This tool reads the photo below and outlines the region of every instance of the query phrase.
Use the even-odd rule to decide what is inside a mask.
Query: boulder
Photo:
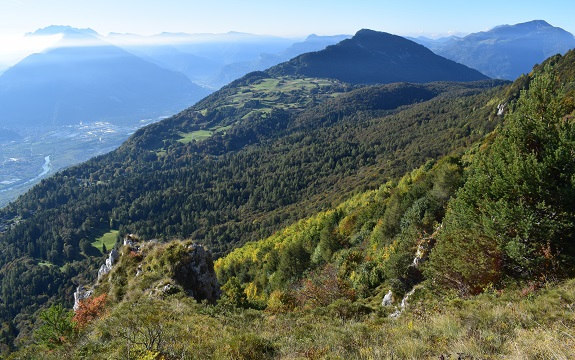
[[[80,305],[80,301],[81,301],[90,297],[93,293],[94,289],[92,288],[87,289],[81,286],[79,286],[74,293],[74,300],[73,311],[77,311]]]

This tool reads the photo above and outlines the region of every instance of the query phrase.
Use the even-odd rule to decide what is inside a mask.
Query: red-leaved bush
[[[97,297],[92,298],[88,298],[80,301],[79,306],[72,320],[76,325],[76,327],[80,329],[84,327],[90,322],[98,318],[103,315],[108,298],[107,294],[103,292],[103,294]]]

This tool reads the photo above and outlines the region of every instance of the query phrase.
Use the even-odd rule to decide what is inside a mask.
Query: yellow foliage
[[[263,300],[263,296],[258,295],[259,291],[259,290],[257,286],[254,282],[251,282],[246,285],[244,292],[249,300]]]
[[[279,290],[274,290],[269,296],[266,310],[267,312],[276,313],[286,312],[292,310],[293,304],[291,304],[288,298],[285,293]]]
[[[383,249],[382,260],[386,260],[389,259],[390,255],[394,253],[395,253],[397,244],[397,240]]]

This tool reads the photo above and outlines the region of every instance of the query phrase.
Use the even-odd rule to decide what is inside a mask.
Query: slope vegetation
[[[497,104],[504,100],[503,82],[488,80],[466,83],[441,82],[426,84],[401,83],[369,86],[345,83],[333,76],[322,78],[283,75],[273,76],[266,72],[254,72],[234,82],[170,119],[140,129],[117,150],[61,172],[45,180],[0,212],[1,317],[24,331],[30,315],[44,305],[53,302],[70,303],[75,286],[91,282],[102,247],[94,247],[115,233],[120,238],[133,232],[145,240],[154,239],[191,238],[209,247],[217,258],[247,242],[267,237],[277,230],[331,207],[359,191],[378,188],[381,184],[429,161],[465,148],[493,130],[502,118],[496,116]],[[362,46],[377,49],[378,41],[367,41]],[[410,53],[412,58],[429,53]],[[369,62],[375,72],[378,63]]]
[[[335,90],[323,103],[296,111],[279,109],[301,106],[281,102],[271,111],[254,112],[243,104],[228,103],[214,96],[172,119],[146,128],[138,132],[118,150],[62,172],[41,183],[2,211],[2,265],[6,275],[2,278],[3,316],[9,319],[25,308],[34,309],[54,295],[69,302],[74,286],[70,279],[82,282],[93,262],[94,249],[89,245],[103,234],[118,229],[120,236],[135,232],[145,239],[192,238],[209,246],[218,256],[249,240],[254,240],[343,199],[358,189],[376,187],[383,182],[427,161],[468,145],[493,129],[497,122],[490,119],[494,111],[492,83],[473,84],[395,85],[359,89],[338,95]],[[200,130],[210,131],[214,134],[201,141],[188,141],[186,135]],[[245,89],[237,84],[222,91],[222,95],[233,93],[232,98]],[[301,98],[298,91],[285,94],[287,100]]]
[[[93,318],[80,326],[56,306],[42,312],[34,337],[38,344],[15,355],[35,358],[42,350],[56,358],[64,354],[94,358],[136,358],[140,357],[252,359],[257,358],[565,358],[574,357],[573,278],[572,216],[575,212],[571,205],[575,135],[573,128],[573,83],[562,81],[561,67],[570,57],[554,58],[533,72],[528,91],[523,91],[499,128],[466,150],[424,164],[395,181],[387,181],[374,190],[364,191],[268,236],[237,248],[214,264],[224,293],[216,306],[196,303],[182,293],[144,298],[137,296],[143,289],[130,282],[112,284],[128,291],[119,299],[114,291],[105,311],[98,308]],[[142,260],[134,256],[114,270],[116,274],[134,273],[139,260],[146,275],[139,278],[141,283],[162,277],[184,244],[176,242]],[[60,313],[60,328],[49,327],[48,314]],[[90,301],[98,305],[103,294]],[[46,332],[56,341],[45,340]],[[154,266],[161,271],[153,276]]]

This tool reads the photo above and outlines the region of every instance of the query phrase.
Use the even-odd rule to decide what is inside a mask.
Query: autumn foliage
[[[345,280],[338,277],[337,268],[330,263],[324,267],[317,270],[308,277],[302,280],[299,287],[295,292],[297,301],[304,307],[315,307],[326,306],[338,299],[344,298],[354,301],[356,296],[354,291]]]
[[[77,328],[84,328],[87,324],[96,319],[100,317],[104,312],[108,297],[106,293],[104,293],[97,297],[81,300],[78,308],[72,320],[75,323]]]

